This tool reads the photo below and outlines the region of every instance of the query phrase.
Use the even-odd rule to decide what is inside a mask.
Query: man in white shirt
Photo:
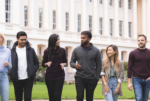
[[[24,101],[31,101],[31,97],[33,84],[34,79],[37,69],[38,71],[39,66],[39,62],[35,52],[33,48],[30,47],[30,43],[27,40],[27,34],[25,32],[21,31],[17,33],[17,41],[15,42],[11,51],[12,57],[12,68],[9,73],[10,76],[13,82],[15,93],[16,101],[22,101],[23,99],[23,91],[24,93]]]

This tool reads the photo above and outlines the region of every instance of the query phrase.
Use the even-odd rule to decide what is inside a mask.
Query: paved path
[[[132,100],[128,99],[120,99],[117,101],[135,101],[135,99]],[[68,99],[66,100],[60,100],[63,101],[77,101],[74,99]],[[34,101],[50,101],[48,100],[44,100],[40,99],[42,100],[31,100]],[[105,99],[100,99],[98,100],[93,100],[96,101],[105,101]],[[150,99],[148,100],[149,101],[150,101]],[[84,101],[86,101],[85,99]]]

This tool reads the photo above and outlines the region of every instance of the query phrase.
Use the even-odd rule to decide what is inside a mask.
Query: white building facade
[[[7,48],[11,48],[13,44],[16,40],[16,35],[18,31],[25,31],[28,35],[28,39],[32,46],[35,50],[37,54],[42,56],[43,52],[46,48],[48,44],[48,39],[51,34],[55,33],[60,36],[61,46],[62,47],[66,48],[68,60],[68,64],[70,61],[71,55],[74,48],[80,45],[80,32],[87,30],[92,31],[93,37],[91,41],[101,52],[103,60],[106,56],[106,47],[111,44],[117,45],[119,50],[119,58],[124,61],[128,61],[128,57],[129,53],[137,47],[137,43],[136,39],[138,34],[143,34],[148,37],[148,41],[147,48],[150,48],[150,0],[0,0],[0,32],[4,34],[7,40]],[[69,70],[72,71],[72,70],[69,64]]]

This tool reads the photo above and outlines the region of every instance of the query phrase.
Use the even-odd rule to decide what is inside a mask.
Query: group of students
[[[75,48],[73,51],[70,63],[71,67],[77,70],[75,77],[75,83],[77,95],[77,101],[83,101],[84,97],[84,91],[86,88],[86,101],[93,101],[93,97],[94,91],[100,78],[102,78],[102,93],[105,97],[106,101],[117,101],[119,95],[122,96],[122,92],[121,85],[124,79],[124,64],[120,59],[119,61],[119,56],[118,49],[116,45],[109,45],[106,49],[107,58],[102,61],[101,56],[99,49],[95,47],[91,42],[92,36],[91,32],[87,31],[83,31],[81,34],[81,45]],[[16,101],[23,101],[23,92],[24,94],[24,101],[31,101],[33,83],[35,76],[36,72],[39,67],[39,62],[36,54],[34,50],[30,45],[29,41],[27,39],[27,35],[24,31],[17,32],[17,40],[14,44],[11,50],[4,47],[6,41],[4,35],[0,32],[0,91],[1,101],[9,101],[9,82],[7,74],[10,76],[13,82]],[[150,50],[146,48],[147,39],[146,36],[141,34],[137,38],[138,48],[130,52],[128,64],[128,88],[130,91],[134,90],[136,101],[148,101],[150,86]],[[56,34],[51,34],[48,41],[48,46],[44,53],[43,57],[42,66],[47,68],[45,75],[45,80],[48,91],[49,97],[49,101],[61,101],[61,97],[64,81],[65,74],[64,72],[64,68],[67,64],[66,52],[64,48],[60,47],[60,37]],[[131,84],[131,78],[133,75],[132,82]]]

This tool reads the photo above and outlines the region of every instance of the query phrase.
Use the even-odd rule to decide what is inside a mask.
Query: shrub
[[[40,56],[38,56],[39,62],[39,68],[36,74],[36,81],[40,82],[44,82],[45,80],[45,72],[47,68],[42,67],[42,57]]]
[[[124,62],[124,70],[127,71],[128,67],[128,62]]]

